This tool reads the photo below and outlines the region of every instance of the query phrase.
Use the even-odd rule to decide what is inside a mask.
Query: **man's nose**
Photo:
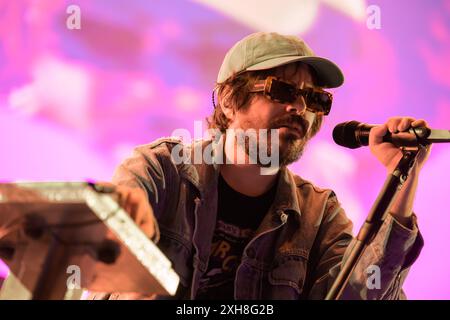
[[[289,113],[295,113],[300,115],[304,113],[306,109],[306,104],[304,99],[301,95],[295,102],[286,104],[286,111]]]

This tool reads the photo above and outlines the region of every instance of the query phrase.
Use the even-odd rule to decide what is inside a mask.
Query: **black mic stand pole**
[[[366,248],[377,234],[397,193],[403,184],[407,179],[411,169],[415,162],[419,147],[402,148],[403,156],[392,173],[387,178],[365,222],[357,235],[355,244],[342,263],[340,271],[324,300],[338,300],[341,296],[350,276],[363,253]]]

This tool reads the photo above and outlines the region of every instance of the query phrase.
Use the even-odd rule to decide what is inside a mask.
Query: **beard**
[[[280,166],[286,166],[295,162],[299,160],[303,154],[305,148],[308,140],[304,138],[299,139],[298,137],[289,135],[284,139],[283,147],[280,147],[279,152],[279,162]]]
[[[261,147],[266,149],[266,153],[270,159],[273,154],[273,150],[278,151],[278,162],[279,166],[286,166],[299,160],[303,154],[304,150],[309,139],[309,122],[305,119],[298,115],[290,115],[280,118],[274,119],[269,123],[266,137],[263,141],[259,140],[262,136],[258,135],[257,140],[257,147],[259,151]],[[285,127],[292,128],[284,134],[278,134],[276,139],[274,139],[275,145],[273,145],[272,132],[273,129],[279,129]],[[251,146],[250,139],[246,136],[245,143],[245,153],[250,157],[250,150]],[[268,167],[272,164],[267,164],[261,161],[259,153],[256,153],[257,157],[256,162],[263,167]],[[247,128],[256,128],[252,123],[247,122],[245,126]]]

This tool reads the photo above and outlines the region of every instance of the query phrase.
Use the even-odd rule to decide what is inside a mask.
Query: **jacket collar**
[[[278,180],[277,186],[277,190],[273,207],[275,210],[290,211],[294,212],[300,216],[301,215],[300,204],[301,199],[296,192],[298,192],[296,183],[294,179],[294,175],[292,173],[286,166],[280,168],[278,175],[279,175]]]

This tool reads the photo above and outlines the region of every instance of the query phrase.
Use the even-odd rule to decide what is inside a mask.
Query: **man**
[[[218,164],[175,162],[173,150],[182,144],[178,139],[161,139],[151,144],[138,147],[132,156],[117,168],[113,181],[117,186],[121,204],[167,256],[180,277],[180,284],[176,298],[193,299],[323,299],[333,282],[352,239],[352,226],[333,191],[319,188],[289,171],[286,166],[298,160],[306,144],[317,132],[331,105],[331,95],[322,89],[339,87],[343,82],[343,76],[339,68],[331,61],[315,56],[311,49],[298,37],[263,32],[250,35],[235,44],[226,55],[217,79],[217,105],[208,121],[210,128],[220,130],[226,142],[232,142],[231,147],[220,149],[230,161]],[[405,297],[401,288],[410,267],[417,257],[423,244],[412,209],[420,171],[430,152],[430,148],[422,148],[409,178],[400,191],[379,233],[367,249],[357,266],[342,297],[349,299],[399,299]],[[270,129],[269,136],[279,138],[275,142],[279,166],[270,174],[263,174],[261,169],[267,167],[256,155],[256,161],[251,162],[250,140],[246,140],[243,146],[246,162],[239,162],[231,151],[241,150],[242,145],[235,144],[235,136],[230,136],[231,131],[249,129],[259,132]],[[392,172],[402,155],[401,150],[389,143],[384,143],[381,138],[388,132],[405,131],[412,126],[426,126],[426,121],[403,117],[395,117],[370,131],[370,150],[386,169],[388,173]],[[367,285],[368,267],[380,267],[380,285],[375,287]],[[199,145],[204,151],[213,141],[203,140],[183,149],[184,153],[194,152]],[[273,143],[264,140],[258,135],[256,142],[260,148],[272,149]]]

